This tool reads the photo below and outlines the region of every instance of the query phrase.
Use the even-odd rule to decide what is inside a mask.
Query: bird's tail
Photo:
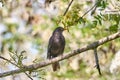
[[[56,70],[60,69],[60,65],[59,62],[56,62],[52,64],[53,71],[58,71]]]

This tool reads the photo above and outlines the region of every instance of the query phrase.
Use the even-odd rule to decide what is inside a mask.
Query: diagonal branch
[[[18,69],[14,70],[1,73],[0,72],[0,77],[3,77],[15,74],[20,73],[27,71],[31,71],[36,69],[44,67],[55,62],[63,60],[71,57],[83,52],[93,49],[101,45],[106,43],[107,42],[111,41],[120,37],[120,31],[119,31],[116,33],[101,39],[92,43],[88,45],[73,51],[68,53],[69,54],[65,54],[57,57],[51,60],[42,61],[42,62],[35,64],[30,65],[28,66],[24,66],[24,68],[20,69]]]
[[[68,6],[63,15],[64,17],[68,11],[70,7],[73,2],[73,0],[71,0],[71,1]]]
[[[88,10],[81,17],[79,17],[79,19],[77,21],[78,21],[82,18],[92,10],[94,11],[97,8],[98,1]],[[94,8],[95,8],[95,9]],[[93,10],[94,9],[94,10]]]

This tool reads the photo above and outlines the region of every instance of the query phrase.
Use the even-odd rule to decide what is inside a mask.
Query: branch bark
[[[0,77],[3,77],[15,74],[21,73],[22,72],[35,70],[39,68],[41,68],[53,63],[59,61],[66,59],[67,59],[78,54],[86,51],[91,50],[107,42],[111,41],[120,37],[120,31],[116,33],[101,39],[92,43],[81,48],[79,48],[76,50],[72,51],[67,54],[62,55],[50,60],[43,61],[39,63],[30,65],[28,66],[24,66],[23,68],[14,70],[1,73],[0,72]]]

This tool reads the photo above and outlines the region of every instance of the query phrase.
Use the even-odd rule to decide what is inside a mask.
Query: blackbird
[[[62,33],[65,29],[61,27],[57,27],[53,32],[51,38],[50,36],[48,47],[47,58],[50,59],[54,58],[62,54],[63,54],[65,45],[65,39]],[[52,64],[53,71],[55,71],[59,69],[60,69],[60,67],[59,62],[56,62]]]

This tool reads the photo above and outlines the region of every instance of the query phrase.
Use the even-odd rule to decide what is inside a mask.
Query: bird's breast
[[[63,42],[62,37],[58,37],[58,36],[54,38],[52,42],[54,43],[52,43],[53,47],[52,45],[54,51],[55,49],[56,51],[59,50],[62,45]]]
[[[61,34],[55,34],[54,37],[54,39],[53,39],[55,43],[57,43],[61,42],[61,38],[64,36]]]

